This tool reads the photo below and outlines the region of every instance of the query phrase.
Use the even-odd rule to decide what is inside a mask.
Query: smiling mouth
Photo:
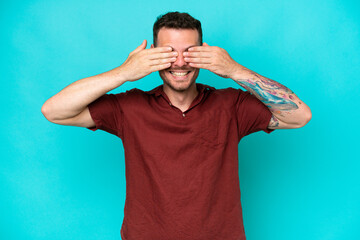
[[[174,76],[184,76],[188,75],[191,71],[184,72],[170,71],[169,72]]]

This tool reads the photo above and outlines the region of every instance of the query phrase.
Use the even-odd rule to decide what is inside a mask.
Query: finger
[[[138,46],[133,52],[135,53],[140,51],[146,48],[147,42],[146,38],[144,41],[143,39],[143,43],[142,41],[141,45]]]
[[[203,45],[204,46],[210,46],[208,44],[204,42]]]
[[[172,50],[172,48],[170,47],[157,47],[155,48],[148,49],[144,50],[147,51],[149,53],[158,53],[167,52],[171,52]]]
[[[147,59],[156,59],[171,58],[175,57],[179,54],[176,52],[168,52],[164,53],[154,53],[148,56],[150,57]]]
[[[208,69],[209,71],[209,67],[212,65],[208,64],[196,63],[189,63],[190,66],[195,68],[199,68]]]
[[[208,58],[212,57],[212,54],[208,52],[185,52],[184,51],[183,56],[188,57],[204,57],[204,58],[208,57]]]
[[[189,47],[188,52],[199,52],[197,51],[202,52],[209,52],[211,51],[211,47],[209,46],[195,46],[190,48]]]
[[[175,62],[176,60],[176,58],[167,58],[163,59],[159,59],[151,60],[150,62],[150,66],[160,65],[168,63]]]
[[[155,65],[150,68],[150,70],[153,72],[158,71],[169,68],[171,65],[171,63],[163,63],[165,64]]]
[[[184,61],[191,63],[204,63],[208,64],[212,63],[211,58],[186,58],[188,57],[184,58]]]

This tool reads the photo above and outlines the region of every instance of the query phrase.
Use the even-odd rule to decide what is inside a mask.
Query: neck
[[[198,93],[195,81],[189,88],[183,91],[178,91],[174,90],[167,85],[163,83],[163,90],[168,97],[171,103],[183,111],[187,110],[192,102],[196,97]]]

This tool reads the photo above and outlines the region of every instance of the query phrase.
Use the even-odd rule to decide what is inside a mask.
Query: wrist
[[[122,84],[128,81],[132,81],[132,80],[129,75],[126,71],[126,70],[121,67],[123,66],[120,66],[116,68],[112,70],[111,70],[117,82]]]
[[[236,81],[240,80],[244,80],[252,76],[252,71],[249,69],[239,64],[238,64],[230,78]]]

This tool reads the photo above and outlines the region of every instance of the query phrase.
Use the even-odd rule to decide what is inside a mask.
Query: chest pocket
[[[198,128],[199,130],[199,138],[202,145],[212,148],[220,148],[226,144],[228,139],[229,132],[231,120],[231,115],[229,111],[219,109],[209,110],[211,111],[204,112],[199,121],[200,125]]]

